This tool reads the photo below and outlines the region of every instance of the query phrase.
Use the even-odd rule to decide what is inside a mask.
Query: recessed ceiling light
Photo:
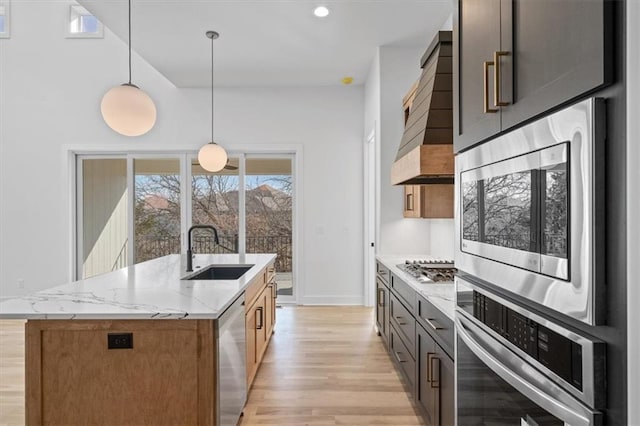
[[[350,76],[346,76],[341,80],[344,85],[349,85],[353,83],[354,79],[354,78]]]
[[[313,12],[316,17],[324,17],[328,16],[330,12],[328,8],[324,6],[319,6],[314,9],[314,12]]]

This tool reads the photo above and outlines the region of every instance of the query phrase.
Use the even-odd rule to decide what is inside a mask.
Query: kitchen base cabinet
[[[28,320],[25,328],[26,372],[26,425],[52,424],[65,425],[109,424],[118,425],[169,425],[184,424],[213,426],[216,422],[216,358],[216,320]]]
[[[273,265],[270,265],[264,273],[258,276],[245,292],[245,301],[246,299],[245,312],[246,342],[246,362],[247,388],[249,389],[254,379],[267,347],[275,326],[275,274],[273,271]]]
[[[390,273],[388,269],[379,262],[376,262],[376,326],[378,333],[382,338],[384,344],[388,347],[389,341],[389,320],[390,316],[389,301],[390,294],[388,282],[390,278]]]
[[[383,339],[386,345],[388,343],[389,325],[389,310],[388,306],[389,302],[389,293],[388,289],[380,279],[376,279],[376,324],[379,334]]]
[[[391,359],[402,377],[407,391],[411,394],[427,425],[432,426],[451,426],[455,424],[454,390],[455,386],[453,352],[454,330],[454,322],[449,316],[420,294],[408,283],[399,278],[382,264],[377,261],[377,290],[376,325],[379,330],[386,330],[387,336],[380,334],[385,342]]]
[[[417,326],[416,335],[416,348],[417,366],[416,393],[415,398],[423,413],[428,426],[443,426],[455,424],[454,390],[455,386],[454,375],[455,368],[453,361],[422,326]]]
[[[400,335],[393,325],[391,325],[389,330],[389,350],[391,353],[392,358],[398,367],[404,378],[409,392],[413,393],[415,382],[415,361],[413,353],[415,349],[407,347]]]

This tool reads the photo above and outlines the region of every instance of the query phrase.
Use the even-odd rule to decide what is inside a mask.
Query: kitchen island
[[[26,319],[26,424],[33,424],[235,424],[234,420],[224,418],[224,407],[230,397],[244,404],[246,385],[245,362],[233,363],[234,359],[245,359],[245,303],[250,306],[273,278],[274,254],[220,255],[197,255],[194,260],[194,274],[211,264],[254,265],[236,280],[182,280],[186,275],[186,257],[171,255],[87,279],[59,286],[0,304],[0,319]],[[221,332],[220,325],[233,307],[241,307],[240,327]],[[220,393],[220,386],[228,386],[228,376],[238,383],[239,374],[224,376],[235,369],[241,375],[242,389],[235,385],[230,392]],[[242,343],[219,349],[222,340]]]

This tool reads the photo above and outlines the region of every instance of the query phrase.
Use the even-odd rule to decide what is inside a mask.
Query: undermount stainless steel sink
[[[201,270],[191,274],[183,278],[185,280],[235,280],[241,277],[250,269],[255,265],[242,265],[234,264],[232,265],[210,265],[205,267]]]

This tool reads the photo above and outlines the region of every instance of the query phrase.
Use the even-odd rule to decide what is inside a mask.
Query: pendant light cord
[[[211,142],[214,143],[213,140],[213,41],[214,37],[211,37]]]
[[[128,34],[129,56],[128,58],[129,62],[129,85],[133,84],[132,83],[132,79],[131,75],[132,73],[131,46],[131,0],[129,0],[128,3]]]

